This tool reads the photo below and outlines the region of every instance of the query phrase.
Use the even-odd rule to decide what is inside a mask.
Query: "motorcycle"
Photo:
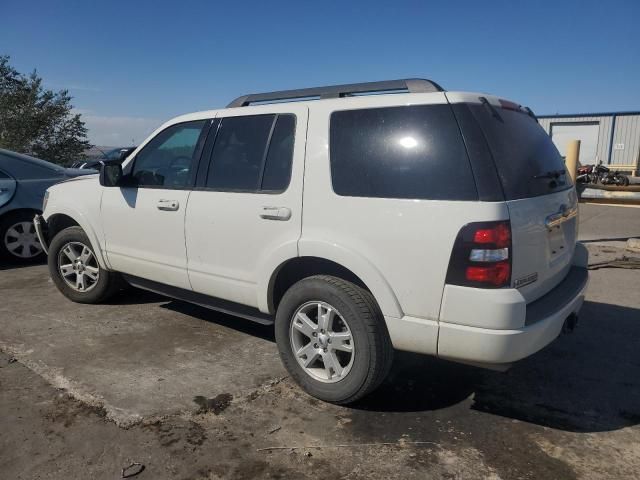
[[[608,185],[625,186],[629,185],[629,180],[627,176],[614,171],[603,165],[600,161],[597,165],[588,165],[579,167],[578,170],[576,180],[577,183],[591,183],[595,184],[600,183],[604,185]]]

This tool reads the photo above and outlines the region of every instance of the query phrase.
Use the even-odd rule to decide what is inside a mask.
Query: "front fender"
[[[98,234],[84,213],[73,207],[66,205],[48,205],[42,216],[47,223],[51,217],[57,214],[65,215],[73,219],[84,231],[88,237],[94,250],[97,260],[101,267],[109,270],[111,268],[103,252],[102,243]]]

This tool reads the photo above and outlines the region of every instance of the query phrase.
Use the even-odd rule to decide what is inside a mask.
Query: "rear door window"
[[[333,188],[336,194],[346,196],[413,199],[456,200],[477,200],[478,196],[465,147],[458,127],[449,105],[440,104],[337,111],[332,114],[330,124],[330,157]]]
[[[534,118],[523,112],[479,104],[468,104],[469,108],[480,126],[489,145],[502,185],[506,201],[543,195],[570,188],[572,183],[568,173],[559,174],[566,169],[563,159],[551,139]]]
[[[290,114],[270,114],[232,117],[223,118],[215,140],[206,181],[206,188],[215,190],[249,192],[281,192],[287,189],[290,182],[295,130],[295,116]]]

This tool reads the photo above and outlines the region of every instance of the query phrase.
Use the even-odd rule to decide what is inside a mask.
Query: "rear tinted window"
[[[466,151],[457,125],[449,105],[422,105],[418,106],[394,107],[340,111],[332,113],[330,127],[330,153],[333,189],[338,195],[366,197],[453,200],[477,200],[477,194]]]
[[[555,179],[544,177],[547,173],[565,170],[565,165],[563,160],[551,139],[535,119],[521,112],[499,108],[492,110],[487,105],[470,104],[469,107],[484,133],[492,153],[503,188],[505,198],[509,200],[532,197],[547,194],[571,187],[571,179],[566,173]]]

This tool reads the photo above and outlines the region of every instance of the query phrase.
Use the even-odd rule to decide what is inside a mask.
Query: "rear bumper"
[[[481,364],[500,364],[511,363],[524,358],[538,351],[554,340],[561,332],[566,319],[573,314],[577,315],[583,303],[588,283],[588,273],[585,267],[573,266],[564,280],[545,296],[526,306],[526,318],[523,326],[519,328],[503,329],[485,328],[441,321],[439,326],[438,345],[438,356],[448,359]]]
[[[45,234],[45,229],[46,223],[41,215],[36,214],[33,221],[36,234],[45,254],[48,254],[48,250],[47,237]]]

